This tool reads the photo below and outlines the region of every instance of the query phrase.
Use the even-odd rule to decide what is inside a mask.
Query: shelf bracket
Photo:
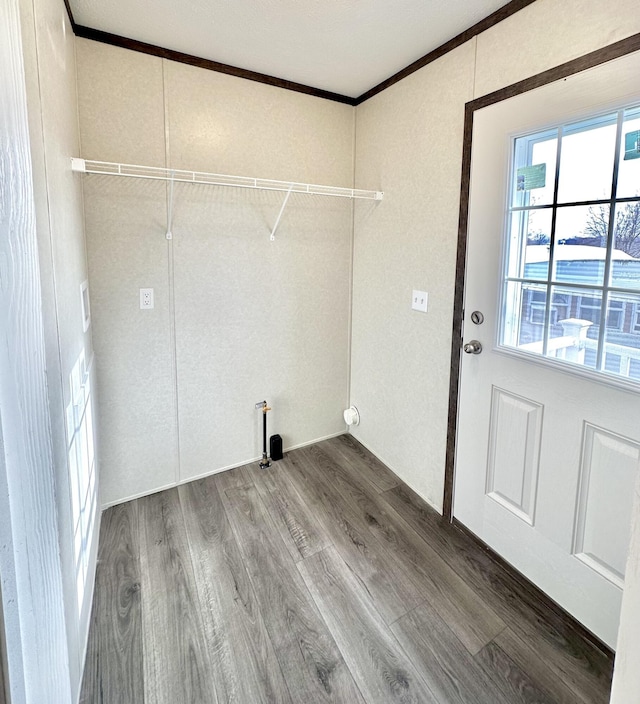
[[[293,188],[293,184],[291,184],[287,192],[280,210],[270,236],[270,241],[275,241],[275,234],[277,230],[282,216]]]

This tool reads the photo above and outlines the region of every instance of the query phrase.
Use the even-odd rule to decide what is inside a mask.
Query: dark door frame
[[[460,369],[464,308],[464,290],[466,269],[467,232],[470,183],[473,125],[475,111],[596,66],[640,50],[640,33],[639,33],[573,60],[466,103],[465,109],[461,184],[454,303],[448,423],[446,450],[443,514],[447,520],[453,521],[453,502],[458,410],[459,404]]]

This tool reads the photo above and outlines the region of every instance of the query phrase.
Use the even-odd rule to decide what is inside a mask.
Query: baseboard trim
[[[101,508],[103,512],[112,507],[134,500],[155,494],[160,492],[177,486],[177,483],[173,482],[159,487],[144,491],[112,501],[102,504]]]
[[[225,466],[202,474],[187,478],[182,479],[177,482],[176,486],[182,485],[217,474],[250,464],[257,463],[262,459],[262,454],[247,460],[231,465]],[[345,434],[345,430],[340,432],[328,435],[309,441],[283,448],[283,453],[287,452],[311,445]]]
[[[347,434],[346,428],[345,430],[324,436],[316,439],[291,446],[288,447],[283,450],[285,452],[294,450],[313,445],[320,442]]]
[[[427,504],[440,515],[443,515],[442,507],[435,504],[426,497],[416,488],[404,478],[402,476],[395,468],[370,446],[355,435],[349,431],[348,433],[351,437],[365,448],[372,454],[394,474],[401,482],[407,486],[423,500]]]
[[[612,664],[616,653],[607,645],[556,602],[496,552],[480,538],[457,519],[453,517],[452,524],[473,542],[514,579],[523,590],[527,592],[546,610],[551,612],[565,624],[578,633],[581,637],[603,653]]]
[[[101,510],[104,511],[114,506],[151,495],[217,474],[250,464],[257,462],[261,459],[261,455],[230,465],[223,466],[202,474],[186,478],[145,491],[106,503],[101,505]],[[315,444],[323,441],[346,434],[346,429],[338,432],[326,435],[318,438],[294,445],[285,447],[283,451],[286,452]]]

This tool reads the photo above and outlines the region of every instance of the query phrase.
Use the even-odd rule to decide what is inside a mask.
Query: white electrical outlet
[[[140,288],[140,308],[141,310],[154,308],[154,288]]]
[[[428,298],[427,292],[415,290],[413,290],[412,295],[412,309],[421,312],[427,312]]]

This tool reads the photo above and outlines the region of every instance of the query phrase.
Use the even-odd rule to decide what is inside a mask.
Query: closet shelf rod
[[[109,175],[177,182],[279,191],[348,198],[355,199],[382,200],[383,192],[377,191],[273,180],[239,176],[145,166],[88,160],[72,157],[72,171],[83,173]]]

